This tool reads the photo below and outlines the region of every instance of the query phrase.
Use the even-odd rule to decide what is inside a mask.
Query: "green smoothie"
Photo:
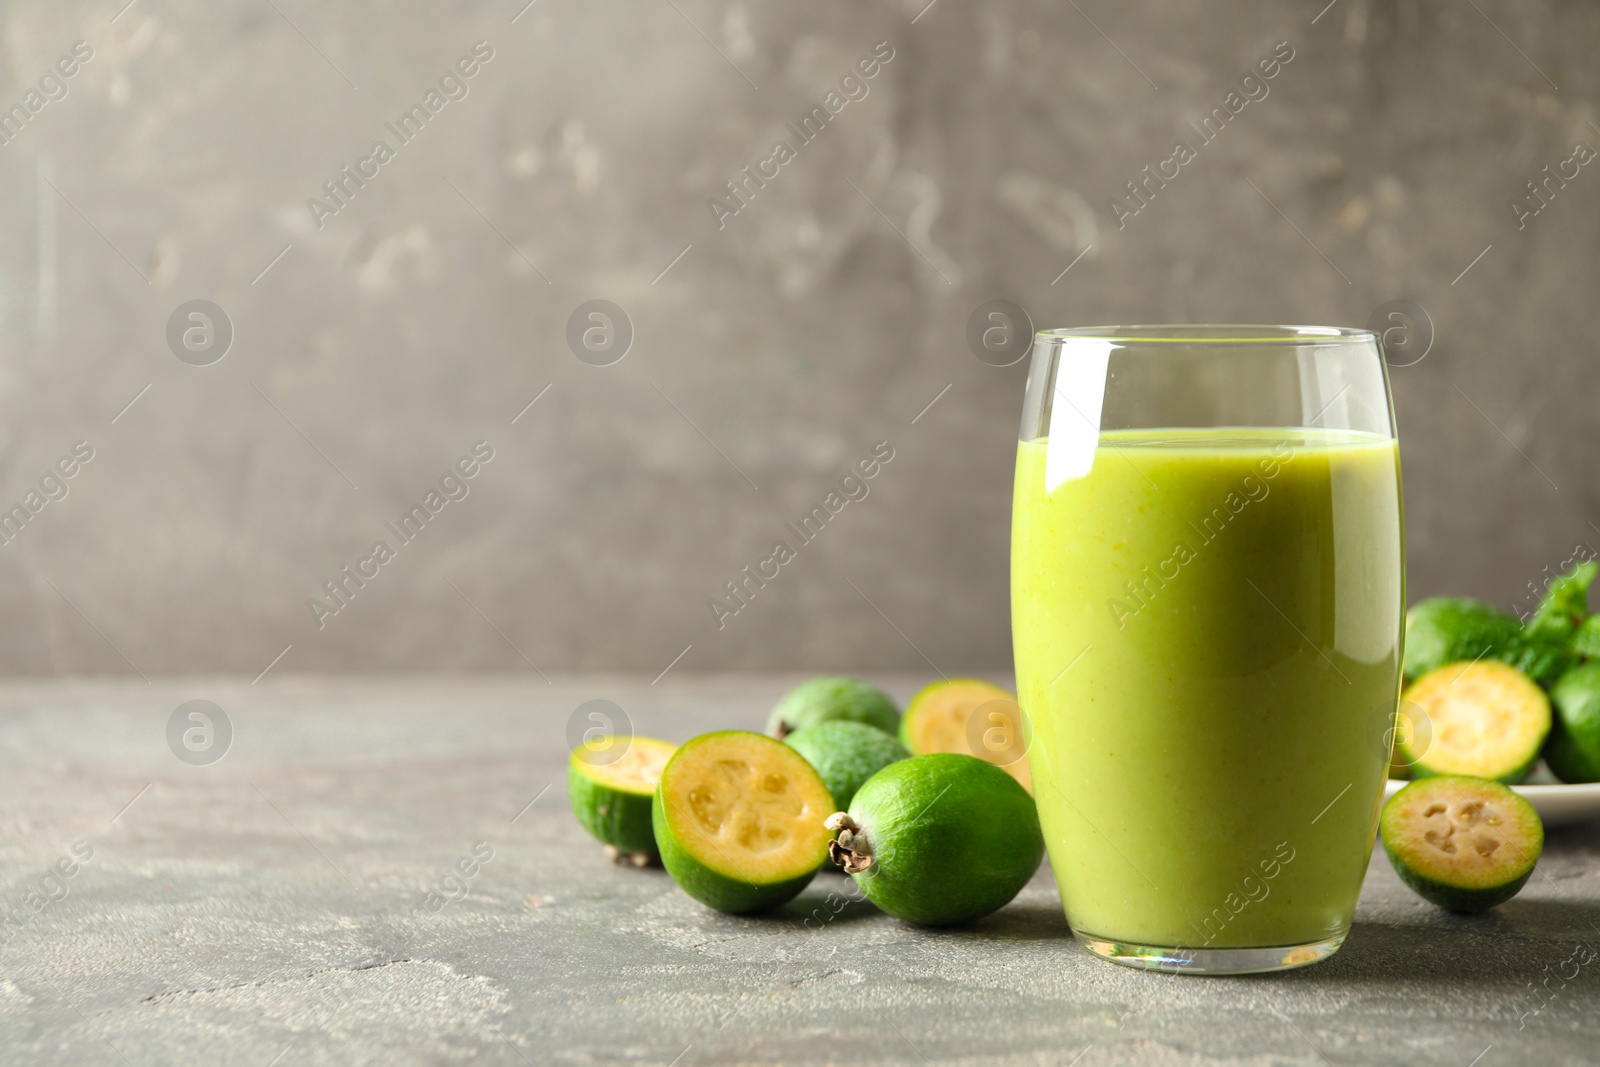
[[[1404,601],[1398,451],[1393,439],[1372,434],[1304,429],[1184,429],[1103,432],[1088,470],[1046,491],[1046,440],[1022,441],[1017,459],[1012,568],[1013,628],[1019,699],[1032,725],[1029,759],[1044,836],[1070,924],[1082,936],[1141,945],[1194,949],[1296,946],[1341,936],[1347,931],[1371,852],[1387,765],[1385,729],[1398,697]]]

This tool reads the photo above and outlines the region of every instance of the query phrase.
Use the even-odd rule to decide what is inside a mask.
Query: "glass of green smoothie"
[[[1401,482],[1388,378],[1377,338],[1369,331],[1326,327],[1150,326],[1046,330],[1035,337],[1016,466],[1012,544],[1012,617],[1018,693],[1029,736],[1028,759],[1048,850],[1070,927],[1092,952],[1118,963],[1188,973],[1249,973],[1296,967],[1330,957],[1347,936],[1374,841],[1400,686],[1404,600]]]

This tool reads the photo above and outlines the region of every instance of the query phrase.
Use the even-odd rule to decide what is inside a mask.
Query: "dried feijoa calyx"
[[[1514,896],[1528,880],[1541,853],[1544,836],[1542,822],[1530,803],[1501,783],[1463,776],[1439,776],[1412,782],[1397,792],[1384,806],[1379,827],[1386,852],[1396,872],[1409,887],[1434,904],[1456,912],[1476,912],[1499,905]]]
[[[652,808],[655,839],[667,872],[688,895],[716,910],[738,914],[770,909],[792,899],[808,884],[827,857],[829,834],[823,824],[832,806],[830,793],[817,773],[797,751],[773,739],[745,731],[724,731],[698,736],[680,747],[663,770]]]
[[[592,835],[605,844],[615,860],[643,866],[656,859],[657,852],[651,821],[651,804],[660,775],[676,747],[667,741],[641,736],[609,736],[597,743],[584,743],[572,751],[568,765],[569,801],[579,823]]]
[[[914,757],[889,764],[859,789],[848,811],[830,815],[827,825],[835,837],[829,845],[830,858],[854,878],[867,897],[883,911],[907,921],[933,927],[975,921],[1011,901],[1038,869],[1045,849],[1033,797],[1000,767],[966,754],[942,753]]]

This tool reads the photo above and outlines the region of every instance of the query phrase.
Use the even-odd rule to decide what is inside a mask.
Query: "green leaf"
[[[1591,560],[1576,565],[1570,570],[1551,582],[1537,610],[1525,626],[1527,633],[1560,637],[1569,636],[1577,629],[1587,613],[1587,592],[1600,570],[1600,563]]]
[[[1491,652],[1489,658],[1497,659],[1521,671],[1540,684],[1549,687],[1575,663],[1575,656],[1566,641],[1546,633],[1533,633],[1511,643],[1507,647]]]
[[[1570,645],[1573,652],[1585,658],[1600,659],[1600,613],[1587,618],[1574,631]]]

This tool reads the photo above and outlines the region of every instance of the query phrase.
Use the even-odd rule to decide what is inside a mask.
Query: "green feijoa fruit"
[[[848,811],[831,815],[827,828],[835,833],[828,851],[834,862],[851,874],[868,899],[887,913],[920,925],[945,926],[968,922],[990,914],[1013,899],[1039,867],[1045,848],[1033,799],[1015,779],[998,766],[966,754],[944,753],[911,757],[891,764],[872,777],[857,793]]]
[[[1600,781],[1600,662],[1589,662],[1564,674],[1551,690],[1551,700],[1555,710],[1553,726],[1543,754],[1546,763],[1554,774],[1564,782],[1577,783]]]
[[[655,738],[637,736],[609,738],[599,745],[584,744],[573,750],[568,763],[569,798],[574,815],[585,829],[612,850],[613,858],[643,866],[658,855],[651,822],[652,800],[660,775],[676,746]]]
[[[798,730],[788,735],[783,741],[802,755],[818,773],[832,796],[835,810],[847,808],[860,787],[883,767],[911,755],[898,740],[878,728],[850,720],[833,720]]]
[[[1407,612],[1404,663],[1405,678],[1412,680],[1447,664],[1484,658],[1499,659],[1501,652],[1517,646],[1523,630],[1517,619],[1480,600],[1460,597],[1436,597],[1420,601]]]
[[[1397,792],[1383,807],[1379,828],[1388,857],[1401,880],[1425,899],[1452,912],[1478,912],[1495,906],[1514,896],[1528,880],[1542,851],[1544,834],[1541,820],[1532,805],[1503,784],[1470,777],[1444,776],[1414,781]]]
[[[900,712],[893,700],[880,689],[858,679],[834,676],[815,678],[792,689],[774,707],[769,718],[767,733],[781,740],[792,732],[825,722],[842,720],[865,723],[892,735],[898,732]]]
[[[797,751],[768,737],[746,731],[724,731],[700,736],[681,745],[663,770],[652,809],[655,838],[665,867],[676,883],[691,897],[719,911],[740,914],[773,908],[793,898],[809,883],[828,855],[829,833],[823,824],[832,807],[830,794],[817,773]]]
[[[1404,720],[1395,742],[1414,778],[1434,775],[1467,775],[1511,783],[1523,780],[1534,765],[1551,726],[1550,703],[1543,690],[1521,672],[1502,663],[1488,660],[1446,665],[1425,675],[1402,692],[1400,713]]]

